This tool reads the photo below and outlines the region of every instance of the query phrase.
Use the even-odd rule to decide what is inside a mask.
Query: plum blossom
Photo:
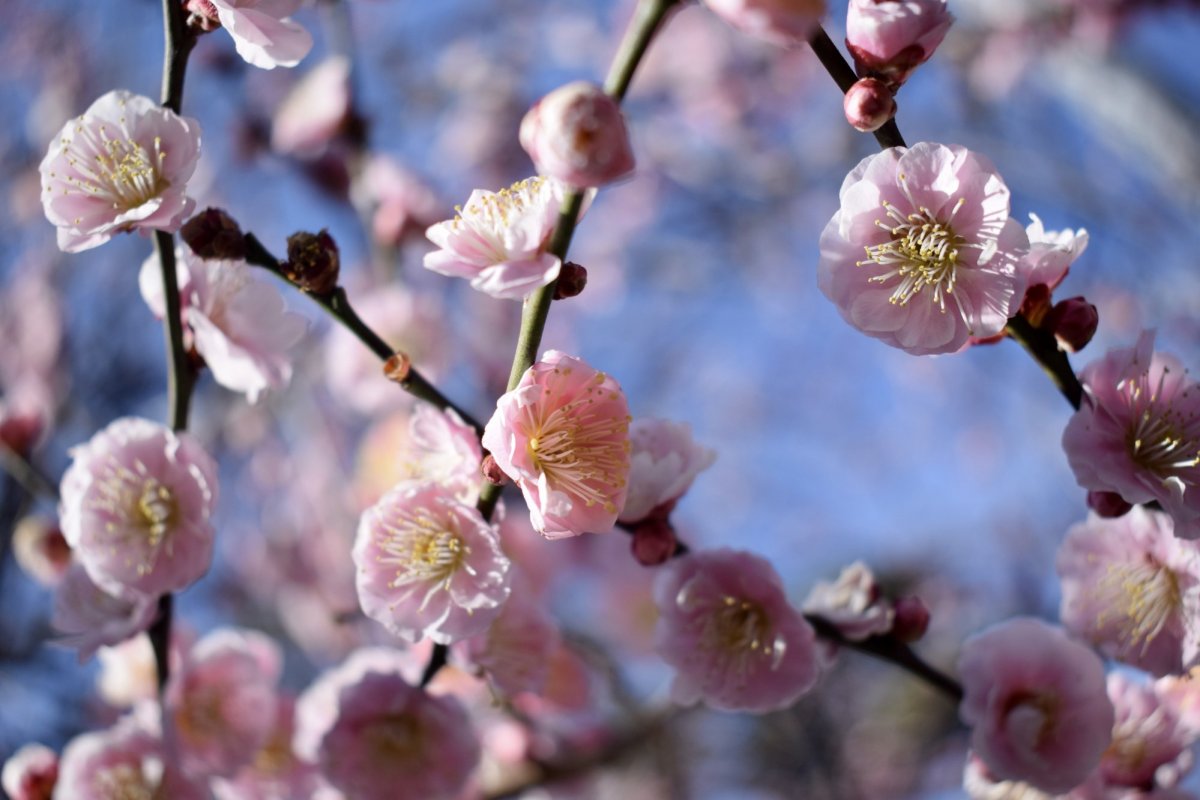
[[[157,598],[130,591],[108,592],[96,585],[82,565],[74,564],[66,573],[56,589],[51,625],[64,636],[57,640],[60,644],[77,649],[80,662],[90,659],[100,647],[116,645],[148,629],[157,616]]]
[[[449,488],[430,482],[401,483],[362,515],[352,554],[356,569],[356,583],[360,604],[367,615],[401,637],[413,642],[425,636],[445,645],[483,631],[496,618],[510,591],[509,561],[500,549],[498,533],[473,506],[460,502]]]
[[[1085,229],[1074,230],[1047,231],[1038,215],[1030,214],[1031,223],[1025,228],[1030,245],[1029,253],[1021,260],[1020,270],[1024,273],[1029,287],[1044,285],[1052,291],[1065,279],[1071,266],[1087,248],[1089,237]]]
[[[58,777],[58,756],[54,751],[42,744],[30,743],[21,747],[4,762],[0,784],[11,800],[50,800]]]
[[[660,616],[655,633],[656,651],[676,672],[671,690],[674,700],[685,705],[701,701],[716,709],[761,713],[786,707],[814,686],[819,673],[814,631],[801,614],[789,605],[779,576],[766,560],[746,552],[724,549],[689,554],[663,567],[654,589]]]
[[[859,75],[879,75],[895,88],[902,84],[916,67],[928,60],[942,41],[954,19],[948,10],[946,0],[850,0],[847,17],[846,47],[854,57]]]
[[[67,122],[54,140],[40,165],[43,207],[48,220],[57,226],[58,247],[67,252],[78,252],[106,243],[114,234],[140,228],[175,232],[195,205],[184,193],[199,158],[201,128],[195,119],[180,116],[143,96],[115,89],[96,100],[83,115]]]
[[[214,778],[211,785],[216,800],[289,800],[293,798],[310,798],[317,800],[323,796],[316,791],[321,782],[317,770],[313,765],[298,758],[293,748],[293,738],[295,727],[295,698],[280,696],[269,738],[253,756],[251,761],[231,778]],[[335,800],[331,793],[327,800]]]
[[[372,233],[377,240],[391,246],[399,246],[411,232],[423,230],[435,222],[439,215],[439,204],[435,193],[424,180],[387,155],[376,154],[371,156],[364,170],[360,190],[367,201],[375,207],[372,219]]]
[[[44,586],[52,587],[60,581],[71,564],[71,551],[57,523],[50,519],[31,515],[20,520],[12,532],[12,549],[15,560],[25,573]]]
[[[475,189],[453,219],[435,224],[426,231],[427,236],[439,249],[424,256],[424,267],[440,274],[469,279],[472,288],[497,298],[519,300],[557,279],[562,261],[545,250],[566,191],[564,185],[551,178],[533,177],[496,192]]]
[[[497,617],[485,632],[464,641],[458,649],[458,653],[487,676],[492,685],[506,696],[523,691],[539,692],[546,682],[551,656],[561,643],[561,635],[552,617],[538,601],[529,585],[518,577],[513,581],[514,591]]]
[[[1056,796],[1048,794],[1019,781],[1003,781],[998,779],[988,771],[987,767],[979,757],[973,754],[969,754],[964,772],[963,787],[971,800],[1055,800]]]
[[[1051,794],[1065,792],[1082,783],[1098,764],[1111,739],[1115,712],[1106,692],[1103,663],[1091,650],[1072,640],[1061,630],[1035,619],[1017,618],[999,624],[966,640],[958,665],[965,693],[958,714],[972,730],[971,746],[993,775],[1003,781],[1020,781]]]
[[[885,599],[881,601],[880,589],[871,570],[862,561],[857,561],[843,569],[836,582],[819,581],[813,588],[803,604],[804,612],[818,615],[834,625],[846,639],[860,641],[874,635],[888,633],[892,628],[895,614],[892,604]]]
[[[538,172],[579,188],[601,186],[625,176],[634,170],[635,163],[627,128],[618,102],[597,85],[584,81],[577,81],[561,87],[547,94],[528,111],[520,124],[519,137],[521,145],[530,156]]]
[[[619,516],[620,522],[631,523],[641,521],[666,504],[672,504],[685,494],[698,474],[708,468],[716,459],[715,451],[696,443],[687,424],[652,418],[639,418],[632,422],[629,429],[631,448],[629,486],[624,506]]]
[[[987,337],[1001,332],[1023,298],[1024,282],[1016,266],[1028,248],[1026,233],[1009,215],[1009,190],[989,160],[960,146],[920,143],[910,148],[891,148],[861,161],[844,181],[840,194],[841,207],[821,233],[818,281],[821,291],[835,303],[845,320],[864,333],[915,355],[956,352],[972,337]]]
[[[183,589],[206,573],[212,555],[213,531],[210,519],[217,495],[216,464],[188,433],[172,431],[157,423],[138,418],[121,418],[111,423],[88,442],[71,450],[73,461],[62,479],[60,512],[63,534],[95,584],[112,593],[132,592],[143,595],[155,595]]]
[[[256,402],[265,390],[286,387],[292,373],[292,363],[288,352],[306,332],[307,322],[303,316],[287,310],[282,296],[276,287],[255,276],[245,261],[201,259],[186,249],[180,248],[175,251],[183,320],[190,335],[190,344],[204,359],[219,384],[233,391],[245,393],[251,403]],[[139,279],[143,299],[158,317],[166,315],[161,270],[157,258],[152,257],[143,264]]]
[[[1102,757],[1099,772],[1104,786],[1138,788],[1157,785],[1171,788],[1192,765],[1191,747],[1198,734],[1183,722],[1173,708],[1167,693],[1159,693],[1158,684],[1144,684],[1135,682],[1122,673],[1111,673],[1107,680],[1108,694],[1116,713],[1112,741]]]
[[[1154,332],[1143,332],[1135,347],[1115,349],[1079,373],[1086,392],[1082,403],[1063,433],[1063,447],[1079,485],[1089,490],[1115,492],[1131,505],[1158,501],[1175,522],[1175,535],[1188,540],[1200,537],[1200,409],[1200,391],[1176,357],[1153,351]]]
[[[825,0],[704,0],[705,5],[731,25],[755,37],[780,45],[794,45],[804,43],[819,24],[827,9]]]
[[[165,695],[166,708],[170,716],[181,769],[191,776],[230,776],[247,763],[266,742],[274,724],[277,703],[276,689],[282,666],[282,657],[278,647],[270,638],[256,632],[220,628],[200,640],[183,660],[180,668],[172,673]]]
[[[526,371],[517,386],[498,400],[496,411],[487,424],[481,441],[503,471],[522,489],[534,528],[550,539],[590,532],[606,532],[612,528],[625,502],[630,468],[629,414],[625,395],[616,381],[581,360],[552,349]]]
[[[333,56],[323,61],[306,74],[292,89],[277,109],[272,122],[271,147],[275,152],[305,158],[318,156],[343,130],[351,109],[351,62],[346,56]]]
[[[301,0],[188,0],[187,7],[192,14],[204,20],[206,29],[218,23],[228,31],[234,40],[236,51],[248,64],[264,69],[272,69],[277,66],[294,67],[308,54],[313,44],[311,34],[289,17],[301,6]]]
[[[154,699],[157,695],[157,668],[153,647],[148,637],[137,636],[114,645],[100,647],[96,654],[101,669],[96,681],[97,694],[108,704],[117,708],[131,708],[140,701]],[[177,637],[173,636],[171,665],[173,670],[179,657]]]
[[[481,482],[480,471],[483,455],[475,429],[463,421],[453,409],[438,409],[426,403],[416,407],[408,422],[408,437],[399,448],[400,475],[403,480],[433,481],[451,490],[461,503],[474,504],[477,499]]]
[[[1057,556],[1057,570],[1062,582],[1061,618],[1066,629],[1093,644],[1107,655],[1160,676],[1184,670],[1200,660],[1200,633],[1193,622],[1200,613],[1200,546],[1175,538],[1169,516],[1137,506],[1122,517],[1108,519],[1092,514],[1086,521],[1071,528]]]

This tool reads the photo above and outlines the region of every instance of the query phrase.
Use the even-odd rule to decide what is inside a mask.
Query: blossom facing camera
[[[520,144],[530,156],[539,173],[551,176],[577,188],[597,187],[621,178],[633,171],[635,163],[624,118],[618,103],[598,86],[587,81],[577,81],[554,90],[535,104],[523,118],[519,132]]]
[[[801,614],[789,605],[780,578],[767,560],[745,552],[724,549],[690,554],[663,567],[654,591],[660,615],[655,633],[656,651],[677,672],[671,689],[674,700],[687,705],[699,701],[717,709],[761,713],[786,707],[816,684],[819,670],[814,631]]]
[[[1115,713],[1107,694],[1103,662],[1088,648],[1070,639],[1062,630],[1035,619],[1019,618],[1003,622],[966,640],[958,665],[965,693],[958,714],[972,730],[971,747],[995,777],[1004,781],[1021,781],[1048,793],[1063,794],[1083,782],[1098,765],[1111,740]]]
[[[521,488],[535,529],[549,538],[610,531],[626,501],[630,463],[629,413],[626,398],[618,382],[579,359],[551,349],[525,372],[517,386],[498,400],[497,409],[485,428],[482,443],[503,471]]]
[[[828,10],[825,0],[704,0],[705,5],[731,25],[752,36],[780,45],[794,45],[803,43],[811,36]]]
[[[73,461],[62,480],[60,516],[63,534],[93,581],[110,594],[152,596],[184,589],[207,572],[213,548],[213,528],[210,519],[217,495],[216,464],[192,437],[144,419],[124,418],[114,421],[85,444],[72,450]]]
[[[915,355],[957,352],[971,338],[1000,334],[1019,307],[1026,285],[1016,266],[1029,247],[1025,230],[1009,216],[1009,190],[988,159],[959,146],[920,143],[910,148],[891,148],[861,161],[844,181],[840,194],[841,207],[821,233],[818,287],[837,307],[846,321],[865,334]]]
[[[555,280],[560,273],[561,259],[544,251],[557,220],[559,210],[566,192],[563,184],[551,178],[533,177],[496,192],[475,189],[453,219],[435,224],[425,234],[439,249],[426,255],[423,263],[425,268],[443,275],[468,279],[472,288],[497,298],[520,300]]]
[[[1086,392],[1082,404],[1064,429],[1062,444],[1078,484],[1089,491],[1114,492],[1130,504],[1158,501],[1174,521],[1175,536],[1190,540],[1200,536],[1200,390],[1177,359],[1165,353],[1154,352],[1154,332],[1143,332],[1135,347],[1115,349],[1079,373]]]
[[[498,532],[472,507],[455,498],[454,490],[436,483],[407,482],[396,487],[362,515],[353,551],[359,600],[365,613],[399,636],[414,642],[425,636],[444,645],[484,631],[498,615],[510,592],[509,561],[500,549]]]
[[[178,115],[143,96],[116,89],[97,99],[83,115],[67,122],[55,138],[40,165],[43,207],[48,220],[58,228],[57,239],[61,251],[80,252],[106,243],[115,234],[136,229],[177,231],[195,204],[184,194],[199,157],[201,128],[196,120]]]
[[[954,19],[948,10],[946,0],[851,0],[848,7],[846,44],[855,61],[859,76],[880,76],[894,90],[904,83],[914,69],[931,57],[949,29]]]

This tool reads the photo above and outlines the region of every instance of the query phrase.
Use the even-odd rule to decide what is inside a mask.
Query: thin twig
[[[858,76],[823,28],[819,26],[809,40],[809,44],[822,64],[844,94],[857,82]],[[893,118],[873,133],[881,148],[900,147],[907,146]]]
[[[58,489],[55,483],[26,457],[0,440],[0,468],[6,472],[31,496],[41,496],[47,499],[58,501],[59,497]]]

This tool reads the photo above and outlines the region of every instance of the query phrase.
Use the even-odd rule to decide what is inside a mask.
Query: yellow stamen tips
[[[1143,654],[1150,644],[1182,611],[1182,594],[1177,576],[1173,571],[1148,557],[1144,562],[1110,567],[1098,587],[1106,601],[1106,607],[1097,620],[1097,627],[1102,628],[1113,623],[1119,625],[1124,642],[1132,647],[1140,644]]]
[[[170,489],[149,475],[144,465],[139,462],[131,468],[114,461],[107,464],[95,482],[96,490],[90,499],[88,507],[118,520],[105,527],[108,532],[117,536],[143,539],[149,546],[148,552],[142,547],[130,548],[130,552],[144,554],[145,558],[136,566],[139,574],[147,574],[152,567],[158,550],[163,546],[170,548],[170,534],[179,517],[178,503]],[[120,546],[119,542],[113,542],[114,546]]]
[[[778,667],[785,653],[785,644],[780,637],[774,635],[768,614],[757,603],[725,594],[706,618],[700,641],[705,649],[719,653],[730,662],[732,675],[744,678],[756,658],[770,657],[772,668]]]
[[[874,265],[884,266],[886,270],[870,278],[870,282],[885,285],[896,280],[896,286],[889,300],[896,305],[906,305],[912,298],[928,289],[930,299],[944,314],[947,298],[954,301],[965,322],[968,315],[955,291],[958,277],[960,249],[967,246],[964,239],[956,234],[948,223],[937,220],[928,209],[921,207],[918,212],[904,215],[891,203],[884,201],[882,206],[886,214],[884,219],[876,220],[876,225],[889,233],[891,239],[880,244],[864,247],[867,259],[857,262],[857,266]],[[961,206],[961,202],[955,206],[951,218]]]
[[[95,780],[96,796],[118,800],[154,800],[155,794],[142,770],[128,763],[119,763],[99,773]],[[152,783],[157,784],[156,778]]]
[[[384,536],[379,545],[381,553],[377,561],[391,566],[396,573],[389,583],[389,588],[397,588],[414,583],[432,582],[436,587],[448,587],[453,576],[461,569],[466,569],[465,561],[471,550],[462,540],[452,523],[434,518],[427,509],[420,508],[410,511],[405,511],[384,522]]]

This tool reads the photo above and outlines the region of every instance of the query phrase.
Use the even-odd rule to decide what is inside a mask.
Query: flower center
[[[1177,575],[1172,571],[1148,557],[1143,563],[1114,566],[1100,582],[1100,590],[1107,598],[1107,607],[1096,622],[1101,627],[1116,617],[1126,641],[1133,646],[1141,642],[1143,653],[1151,642],[1182,610],[1182,596]]]
[[[136,517],[146,532],[151,546],[156,547],[162,542],[177,514],[178,506],[170,490],[155,479],[151,478],[145,481],[136,503]]]
[[[127,211],[138,207],[161,194],[169,186],[160,173],[166,154],[159,136],[153,138],[153,154],[141,144],[129,138],[111,138],[105,124],[94,130],[79,124],[75,129],[78,139],[63,141],[64,146],[70,146],[72,152],[68,162],[77,175],[66,179],[86,194],[104,197],[111,200],[114,211]]]
[[[1060,701],[1056,694],[1050,693],[1020,692],[1013,696],[1006,705],[1003,717],[1005,728],[1016,741],[1030,744],[1034,750],[1039,750],[1046,745],[1055,732]]]
[[[1190,485],[1194,482],[1185,472],[1200,465],[1200,417],[1184,415],[1175,410],[1170,400],[1164,397],[1163,387],[1170,370],[1165,366],[1155,385],[1147,374],[1123,382],[1116,388],[1124,393],[1134,414],[1134,421],[1126,435],[1126,447],[1132,461],[1138,466],[1162,478],[1175,477]],[[1185,399],[1190,389],[1184,389],[1179,398]]]
[[[864,248],[869,259],[857,262],[859,266],[875,264],[885,267],[885,271],[870,278],[871,282],[883,285],[895,282],[895,288],[889,300],[893,304],[906,305],[912,298],[928,289],[931,300],[945,313],[947,297],[954,300],[963,314],[963,309],[954,293],[959,263],[959,250],[965,242],[949,224],[937,220],[927,208],[921,207],[918,212],[905,215],[885,200],[882,205],[886,212],[886,220],[877,220],[876,224],[890,234],[891,240]],[[960,199],[953,212],[963,205]]]
[[[451,579],[456,572],[467,567],[464,562],[470,551],[456,531],[447,530],[444,525],[433,518],[426,509],[417,509],[411,516],[386,525],[387,534],[379,546],[385,555],[379,560],[394,567],[396,575],[389,584],[392,589],[415,583],[433,582],[435,587],[448,587]]]
[[[113,767],[100,773],[96,780],[97,797],[106,800],[154,800],[155,790],[147,784],[146,777],[142,771],[129,764],[118,764]]]
[[[754,660],[763,657],[770,658],[772,669],[778,667],[786,652],[786,644],[781,636],[772,635],[769,617],[758,604],[729,595],[723,595],[706,616],[700,639],[704,649],[723,655],[722,660],[734,675],[744,679]]]
[[[416,763],[423,760],[424,738],[419,720],[413,714],[392,714],[370,724],[363,733],[364,750],[373,756],[370,762],[375,764]]]

